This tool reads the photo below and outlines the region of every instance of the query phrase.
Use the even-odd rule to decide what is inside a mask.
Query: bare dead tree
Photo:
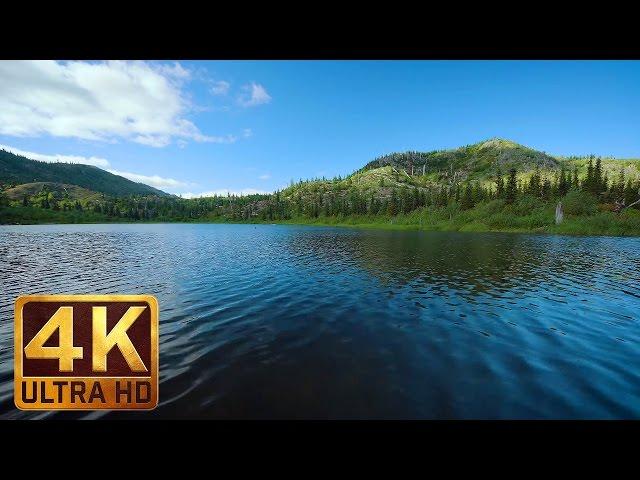
[[[617,212],[619,213],[624,210],[633,206],[640,203],[640,198],[637,198],[639,199],[625,206],[624,204],[625,200],[623,199],[621,203],[621,207],[619,211]],[[639,189],[638,194],[640,197],[640,191]],[[617,201],[616,204],[617,207],[619,205]]]

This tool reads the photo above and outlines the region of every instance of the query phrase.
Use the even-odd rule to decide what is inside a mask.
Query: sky
[[[111,61],[107,62],[65,61],[0,61],[0,147],[38,160],[87,163],[185,197],[216,194],[272,192],[300,179],[349,174],[377,156],[397,151],[453,148],[496,137],[505,138],[554,155],[596,155],[640,159],[640,61]]]

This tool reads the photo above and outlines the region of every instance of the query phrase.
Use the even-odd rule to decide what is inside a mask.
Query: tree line
[[[20,202],[10,201],[0,194],[0,204],[66,211],[91,212],[114,218],[120,218],[135,221],[258,221],[285,220],[301,217],[313,218],[358,215],[377,215],[394,216],[401,213],[407,214],[418,208],[442,207],[455,203],[463,210],[470,209],[482,202],[501,200],[506,204],[515,203],[520,197],[528,196],[542,203],[559,201],[572,190],[579,190],[594,196],[600,204],[620,202],[628,206],[639,198],[640,182],[636,179],[625,179],[624,168],[615,178],[609,179],[602,168],[601,160],[590,158],[584,176],[580,178],[577,167],[570,171],[563,167],[553,175],[536,170],[526,179],[519,179],[516,169],[504,173],[498,170],[490,182],[459,182],[443,184],[397,183],[387,185],[383,176],[377,188],[361,189],[352,183],[350,176],[346,179],[336,178],[330,181],[300,181],[284,190],[267,195],[260,194],[243,196],[231,195],[186,199],[175,197],[141,196],[104,197],[97,199],[82,200],[66,198],[45,188],[35,195],[23,197]]]

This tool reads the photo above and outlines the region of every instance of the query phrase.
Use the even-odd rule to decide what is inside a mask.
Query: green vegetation
[[[96,167],[82,164],[62,163],[51,163],[32,160],[0,149],[0,183],[11,186],[35,182],[50,182],[75,185],[93,191],[115,196],[130,195],[151,195],[168,196],[166,193],[144,184],[134,182]]]
[[[51,182],[35,182],[19,185],[11,188],[7,188],[4,192],[9,200],[21,200],[25,197],[37,197],[45,192],[53,194],[51,199],[56,198],[84,201],[83,202],[92,200],[96,201],[104,198],[104,195],[75,185],[55,183]]]
[[[108,223],[117,221],[111,217],[91,212],[79,211],[59,211],[29,206],[25,207],[21,206],[5,207],[0,207],[0,219],[2,219],[2,223],[11,224],[36,224],[59,223],[69,224],[78,223]]]
[[[67,184],[44,182],[5,186],[0,195],[0,223],[51,223],[148,221],[153,222],[217,222],[286,223],[357,226],[400,229],[533,232],[602,235],[640,235],[640,203],[634,204],[640,197],[640,161],[605,159],[590,157],[555,158],[505,140],[494,139],[454,150],[427,153],[411,152],[380,157],[347,177],[323,178],[297,182],[271,195],[225,196],[190,199],[148,194],[110,195]],[[564,220],[556,226],[555,211],[559,201],[563,206]]]
[[[451,177],[455,175],[472,180],[480,180],[496,174],[501,170],[505,172],[513,168],[523,172],[539,168],[547,170],[559,167],[559,161],[545,153],[537,151],[508,140],[494,138],[486,141],[452,150],[433,151],[425,153],[417,152],[396,153],[380,157],[368,163],[364,168],[368,169],[377,168],[388,165],[403,169],[409,173],[413,170],[414,174],[435,174],[440,176],[443,172]]]
[[[453,203],[445,207],[427,208],[418,209],[408,214],[399,214],[393,217],[386,215],[356,215],[312,218],[304,217],[294,218],[284,223],[339,226],[354,226],[372,228],[418,230],[481,232],[491,231],[549,233],[587,235],[640,235],[640,211],[631,208],[619,214],[606,211],[587,216],[579,215],[565,215],[564,221],[559,225],[555,225],[554,212],[556,207],[552,204],[543,204],[531,209],[531,197],[523,197],[514,204],[510,205],[501,200],[493,200],[481,203],[468,210],[461,209],[460,205]]]

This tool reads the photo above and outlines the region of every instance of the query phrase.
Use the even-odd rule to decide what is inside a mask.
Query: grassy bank
[[[522,205],[505,205],[497,200],[481,204],[469,210],[460,210],[456,205],[434,209],[419,209],[407,214],[401,214],[394,216],[362,216],[303,218],[295,218],[282,223],[392,229],[440,231],[485,232],[520,232],[583,235],[640,236],[640,211],[631,209],[618,214],[606,211],[600,211],[585,215],[566,214],[561,224],[555,225],[555,209],[551,205],[535,208],[528,208]]]
[[[555,224],[554,209],[553,205],[530,205],[526,200],[507,206],[503,201],[496,200],[480,204],[471,209],[463,210],[456,204],[451,204],[446,207],[417,209],[408,214],[388,215],[377,215],[300,217],[284,220],[251,221],[247,222],[219,217],[211,217],[192,219],[154,219],[153,223],[271,223],[334,226],[406,230],[481,232],[519,232],[587,235],[640,236],[640,211],[632,209],[625,210],[621,214],[605,211],[591,211],[584,214],[576,214],[566,213],[564,220],[559,226]],[[93,212],[75,211],[59,211],[30,207],[2,207],[0,211],[0,224],[63,224],[86,223],[133,223],[125,218],[111,217]]]
[[[271,223],[278,223],[304,225],[329,226],[363,228],[373,228],[391,230],[457,231],[464,232],[498,232],[521,233],[540,233],[593,236],[640,236],[640,218],[630,218],[624,214],[618,219],[612,219],[612,214],[604,213],[590,217],[585,217],[566,218],[562,225],[549,224],[531,228],[517,224],[521,222],[512,222],[516,225],[505,224],[502,217],[496,225],[490,221],[467,224],[460,225],[455,218],[449,221],[430,222],[421,224],[408,222],[405,218],[373,218],[347,217],[339,219],[333,218],[319,218],[311,220],[303,218]]]

